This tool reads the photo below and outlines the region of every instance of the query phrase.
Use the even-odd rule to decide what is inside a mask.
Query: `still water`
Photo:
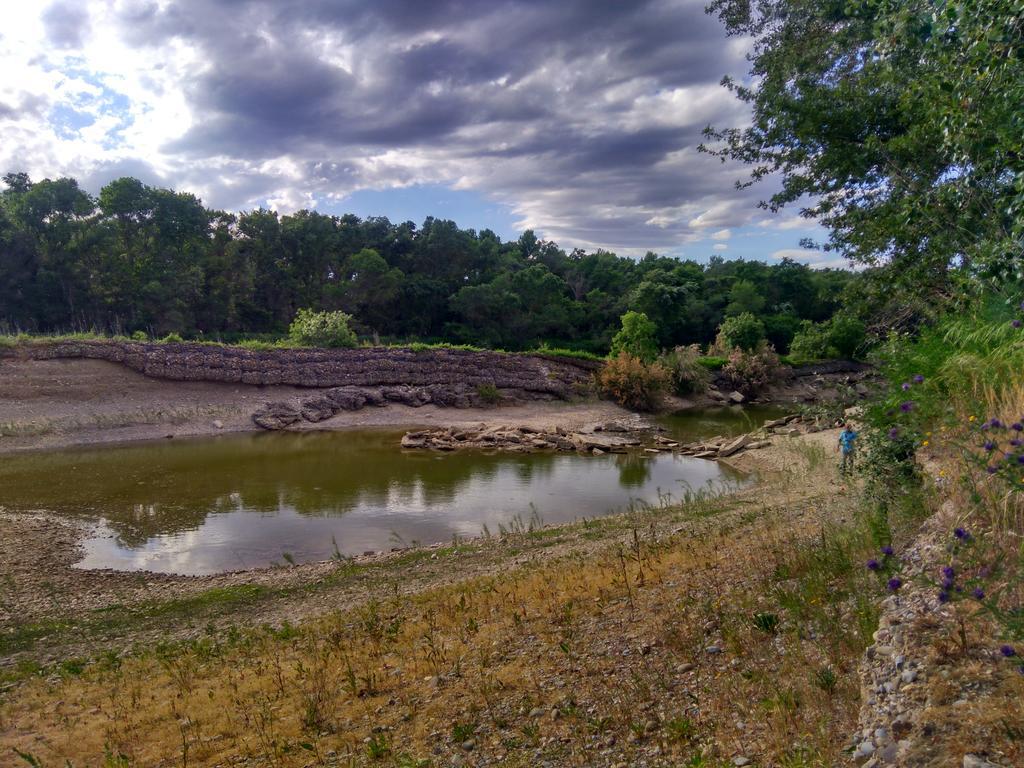
[[[615,513],[636,502],[656,503],[661,495],[679,497],[688,489],[720,490],[743,481],[736,473],[712,462],[664,454],[610,454],[598,457],[547,453],[525,454],[404,452],[397,447],[401,434],[389,431],[262,433],[11,455],[0,461],[0,505],[14,510],[46,509],[96,522],[95,534],[85,540],[81,567],[187,574],[207,574],[283,563],[328,559],[336,551],[345,555],[472,536],[532,520],[551,524]],[[749,420],[725,409],[719,414],[671,417],[665,422],[671,434],[684,439],[745,431]]]

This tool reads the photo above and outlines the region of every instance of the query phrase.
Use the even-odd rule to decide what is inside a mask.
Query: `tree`
[[[754,351],[765,339],[765,327],[763,323],[750,313],[745,313],[725,319],[719,329],[717,343],[727,349],[738,349],[746,351]]]
[[[1019,252],[1024,230],[1024,144],[1019,127],[1019,106],[1024,100],[1024,30],[1018,5],[997,0],[937,5],[927,0],[885,0],[863,3],[822,3],[815,0],[714,0],[709,9],[721,18],[729,34],[753,38],[750,79],[742,83],[726,79],[725,84],[752,109],[753,119],[746,128],[708,129],[706,151],[752,164],[751,183],[775,173],[781,177],[782,188],[764,204],[773,210],[802,200],[805,215],[819,220],[830,230],[826,247],[866,265],[887,265],[888,296],[900,291],[941,303],[964,273],[1002,275],[1021,271]]]
[[[611,355],[625,354],[636,358],[645,363],[650,363],[656,358],[659,350],[657,342],[657,329],[654,323],[644,313],[630,311],[621,316],[621,329],[612,340]]]

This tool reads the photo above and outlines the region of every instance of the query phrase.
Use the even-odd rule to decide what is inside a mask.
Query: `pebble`
[[[865,740],[860,743],[854,752],[853,756],[855,760],[862,760],[870,757],[874,754],[875,746],[873,742],[869,740]]]
[[[747,757],[743,756],[734,757],[732,761],[733,765],[741,767],[749,765],[750,761]]]
[[[963,768],[998,768],[1000,767],[979,756],[972,754],[966,754],[963,758]]]
[[[914,682],[917,678],[918,674],[916,670],[906,670],[901,674],[901,679],[903,683],[910,683]]]
[[[705,648],[705,652],[712,655],[721,653],[721,648],[716,645],[710,645]]]

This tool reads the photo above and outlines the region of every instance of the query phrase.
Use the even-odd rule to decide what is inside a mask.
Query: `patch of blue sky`
[[[77,109],[65,103],[60,103],[51,108],[48,117],[49,122],[57,135],[63,139],[71,140],[76,139],[81,130],[95,123],[97,117],[91,113]]]
[[[731,229],[727,239],[714,239],[711,231],[701,240],[667,251],[666,254],[705,263],[715,255],[727,259],[739,259],[763,261],[770,264],[775,263],[786,257],[798,262],[814,266],[847,267],[845,260],[831,252],[803,248],[800,241],[807,239],[822,244],[827,238],[827,232],[821,227],[808,222],[807,225],[789,228],[770,227],[756,224]]]
[[[49,122],[60,137],[66,139],[76,139],[81,130],[92,125],[101,117],[116,117],[118,122],[104,137],[103,144],[104,149],[115,149],[121,142],[121,132],[132,124],[131,101],[126,95],[108,86],[101,74],[72,64],[68,66],[55,67],[67,78],[79,80],[93,87],[94,91],[82,91],[54,106],[49,113]]]
[[[489,228],[503,240],[518,239],[522,230],[515,226],[516,218],[510,207],[496,202],[473,190],[459,190],[440,184],[422,184],[395,188],[358,190],[340,200],[323,202],[317,207],[321,212],[338,215],[351,213],[364,218],[372,216],[385,216],[393,223],[412,221],[419,227],[428,216],[438,219],[450,219],[463,228],[475,228],[478,232]]]

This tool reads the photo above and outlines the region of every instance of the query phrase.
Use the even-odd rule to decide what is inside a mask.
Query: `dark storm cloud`
[[[89,29],[89,13],[85,4],[76,0],[63,0],[51,4],[43,14],[42,18],[46,34],[49,41],[58,48],[77,48],[81,47],[83,40]]]
[[[166,149],[191,164],[215,157],[237,171],[284,158],[300,168],[342,168],[291,182],[297,192],[321,196],[365,186],[454,180],[509,203],[530,222],[556,237],[612,246],[675,244],[694,231],[689,222],[714,207],[719,213],[699,222],[728,218],[738,225],[755,214],[751,196],[749,212],[723,203],[736,199],[735,176],[695,150],[707,122],[743,120],[742,110],[715,86],[723,75],[744,72],[743,53],[703,11],[702,2],[659,0],[619,2],[524,0],[509,2],[379,0],[375,2],[236,0],[181,0],[164,6],[131,3],[122,15],[123,35],[135,45],[160,47],[173,38],[195,48],[206,66],[184,88],[193,113],[193,127]],[[257,190],[263,175],[251,171],[243,188]],[[279,192],[280,178],[267,176],[268,192]],[[545,225],[542,210],[557,224]]]

